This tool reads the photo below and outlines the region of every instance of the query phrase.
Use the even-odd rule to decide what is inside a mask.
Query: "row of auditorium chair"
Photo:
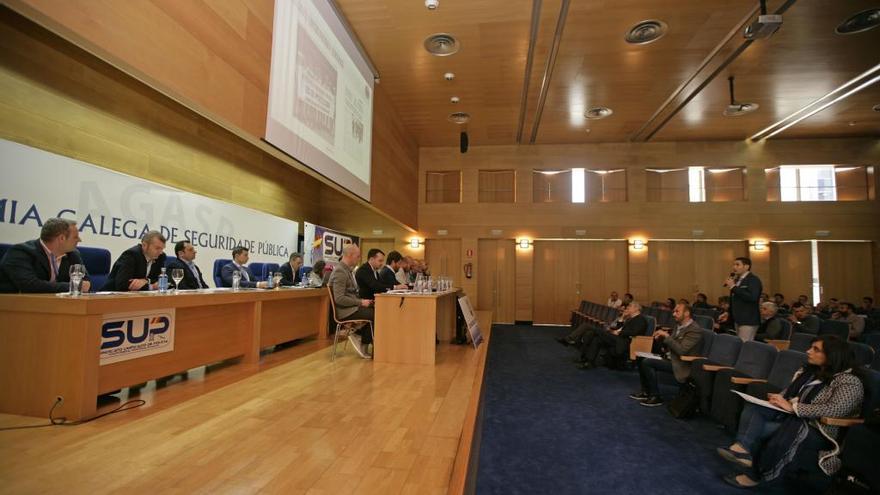
[[[703,326],[703,337],[699,350],[692,356],[684,356],[682,360],[691,361],[692,373],[691,378],[696,385],[700,398],[700,410],[707,416],[722,425],[728,432],[735,433],[744,404],[743,399],[729,390],[736,390],[764,399],[768,393],[778,393],[790,383],[794,374],[807,360],[806,352],[816,335],[795,332],[791,337],[790,345],[783,349],[769,343],[754,341],[744,342],[735,335],[717,334],[709,327]],[[844,439],[841,455],[845,468],[856,474],[863,480],[869,480],[873,489],[880,489],[880,473],[875,469],[865,469],[871,464],[866,459],[876,459],[878,443],[866,442],[866,438],[878,439],[878,433],[864,425],[862,420],[843,420],[823,417],[821,422],[854,428]],[[863,415],[880,407],[880,343],[877,338],[880,333],[867,334],[873,346],[859,342],[849,342],[855,366],[861,371],[865,388],[865,398],[862,407]],[[572,323],[588,322],[597,325],[612,322],[618,310],[600,304],[584,301],[573,313]],[[634,359],[637,351],[651,352],[655,315],[645,315],[649,322],[647,335],[634,337],[629,358]],[[819,329],[819,334],[839,334],[829,327]]]
[[[93,247],[77,247],[91,281],[91,292],[97,292],[103,287],[111,270],[112,262],[111,253],[108,249]],[[268,273],[278,271],[281,265],[276,263],[267,263],[256,262],[248,264],[257,281],[266,281]],[[231,259],[219,259],[214,262],[212,274],[216,287],[223,287],[221,276],[222,267],[231,262]],[[4,257],[11,244],[0,243],[0,261]],[[300,267],[300,276],[303,277],[311,271],[311,267]],[[173,256],[167,256],[166,265],[177,258]]]

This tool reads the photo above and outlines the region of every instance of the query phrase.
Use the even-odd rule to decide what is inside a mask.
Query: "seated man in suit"
[[[24,242],[10,247],[8,251],[0,262],[0,292],[9,293],[56,293],[69,291],[69,273],[71,264],[84,264],[75,246],[81,241],[76,224],[73,220],[50,218],[42,226],[39,239]],[[81,283],[81,292],[89,292],[90,282],[86,277]]]
[[[783,334],[784,330],[781,320],[777,313],[778,309],[777,305],[773,302],[766,302],[761,304],[760,310],[761,318],[761,322],[756,335],[755,340],[763,342],[767,340],[782,340],[789,337]]]
[[[796,302],[791,306],[792,314],[788,316],[793,326],[793,332],[809,333],[814,335],[818,334],[820,324],[820,320],[816,315],[812,314],[808,306],[800,302]]]
[[[283,265],[279,269],[282,275],[281,284],[288,286],[299,284],[302,280],[300,273],[300,269],[303,265],[303,256],[299,253],[294,253],[290,255],[288,263]]]
[[[233,261],[222,267],[221,272],[221,277],[224,287],[232,287],[233,275],[236,272],[241,272],[240,287],[255,288],[265,288],[269,284],[265,281],[259,282],[251,271],[246,265],[249,259],[249,252],[248,248],[241,246],[236,246],[232,251],[232,255]]]
[[[358,290],[352,270],[356,266],[360,256],[360,248],[354,244],[347,244],[343,249],[341,258],[332,271],[327,284],[331,291],[334,301],[337,318],[342,321],[351,320],[364,320],[375,321],[374,315],[373,300],[359,297]],[[366,348],[372,343],[372,336],[368,327],[364,327],[349,335],[349,339],[358,354],[365,359],[371,358]]]
[[[124,251],[113,265],[112,269],[104,286],[101,290],[106,291],[134,291],[158,289],[158,279],[162,269],[165,265],[166,256],[163,252],[166,244],[166,239],[159,231],[149,231],[143,235],[140,243]]]
[[[630,302],[623,311],[622,318],[606,330],[596,331],[593,337],[583,353],[583,362],[578,366],[582,369],[591,369],[595,367],[595,362],[601,350],[606,348],[610,357],[619,358],[627,355],[631,338],[638,335],[644,335],[648,327],[647,319],[641,313],[641,305],[636,302]]]
[[[640,358],[639,371],[641,390],[629,397],[639,401],[643,406],[654,407],[662,405],[663,401],[660,395],[656,371],[672,372],[678,383],[685,383],[691,374],[690,363],[681,360],[680,356],[689,355],[698,349],[702,338],[702,329],[693,321],[690,306],[683,304],[676,304],[673,315],[677,323],[675,330],[671,334],[667,331],[662,329],[655,330],[653,336],[655,340],[660,340],[668,352],[663,359]]]
[[[355,279],[357,283],[359,291],[359,297],[363,299],[374,299],[375,293],[383,293],[390,289],[403,289],[408,288],[404,285],[391,282],[382,281],[379,275],[379,271],[384,269],[385,265],[385,253],[379,249],[373,248],[368,251],[368,260],[358,268],[355,273]]]
[[[175,250],[176,260],[172,260],[167,263],[167,271],[169,275],[172,269],[182,269],[184,276],[179,285],[178,289],[188,290],[209,288],[203,279],[201,271],[194,262],[197,252],[190,241],[180,241],[175,244]]]
[[[398,251],[391,251],[388,254],[383,268],[379,270],[379,280],[388,285],[398,288],[407,288],[406,283],[398,281],[397,274],[404,262],[403,257]]]

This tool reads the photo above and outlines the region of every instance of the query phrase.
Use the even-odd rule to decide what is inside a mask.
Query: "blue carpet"
[[[614,371],[603,368],[587,371],[577,369],[572,361],[576,354],[553,340],[567,333],[566,328],[497,325],[493,328],[487,359],[483,405],[482,430],[476,485],[477,494],[537,494],[648,493],[681,494],[710,493],[714,495],[747,493],[725,484],[720,475],[733,472],[731,466],[714,453],[717,446],[730,444],[731,438],[708,419],[675,420],[664,407],[650,408],[641,406],[627,396],[640,387],[637,371]],[[759,493],[783,493],[779,486],[762,488]],[[677,389],[663,387],[664,396],[670,399]]]

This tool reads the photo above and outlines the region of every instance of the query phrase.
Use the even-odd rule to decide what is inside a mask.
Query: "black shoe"
[[[629,398],[636,400],[641,402],[642,401],[648,400],[650,397],[647,393],[643,392],[639,391],[641,392],[634,393],[629,395]]]
[[[577,365],[577,369],[588,370],[593,369],[597,366],[588,361],[583,361],[581,364]]]
[[[640,402],[641,405],[648,407],[655,407],[662,406],[664,403],[662,399],[658,396],[652,396]]]

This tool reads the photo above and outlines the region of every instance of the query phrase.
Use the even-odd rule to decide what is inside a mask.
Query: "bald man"
[[[368,320],[374,323],[374,310],[371,299],[360,299],[357,285],[352,271],[357,265],[360,258],[360,250],[358,246],[353,244],[348,244],[343,248],[342,256],[329,277],[328,283],[335,303],[337,318],[342,321],[353,320]],[[367,349],[372,342],[372,335],[369,328],[365,326],[349,335],[349,339],[358,354],[365,359],[372,358]]]

